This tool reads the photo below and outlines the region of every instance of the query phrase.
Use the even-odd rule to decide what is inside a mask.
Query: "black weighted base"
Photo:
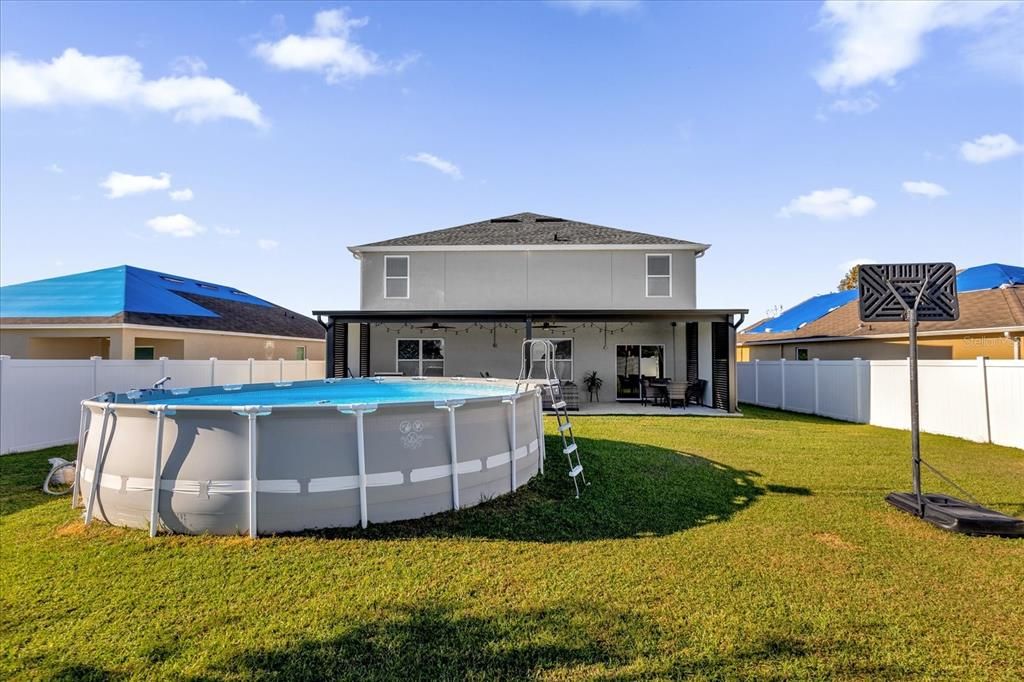
[[[886,501],[896,508],[921,518],[942,529],[974,536],[1024,537],[1024,520],[1020,519],[971,503],[941,494],[922,494],[924,510],[921,515],[916,495],[909,492],[900,492],[887,494]]]

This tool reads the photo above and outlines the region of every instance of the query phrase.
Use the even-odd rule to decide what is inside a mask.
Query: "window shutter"
[[[723,322],[712,322],[712,406],[717,409],[729,410],[729,332],[727,324]]]
[[[698,379],[698,323],[694,322],[686,322],[685,327],[686,374],[686,381],[690,382]]]

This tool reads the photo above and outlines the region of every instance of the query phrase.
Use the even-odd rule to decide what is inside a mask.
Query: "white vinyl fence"
[[[0,356],[0,454],[30,450],[73,442],[77,440],[81,401],[107,391],[123,392],[131,388],[149,387],[164,376],[171,376],[165,387],[188,387],[316,379],[325,377],[325,362],[308,360],[171,360],[163,358],[156,360],[26,360]]]
[[[855,359],[850,361],[758,361],[737,363],[739,400],[746,403],[899,429],[909,429],[909,361],[867,361]],[[1024,360],[990,360],[980,357],[975,360],[919,360],[920,419],[922,431],[1015,447],[1024,448]]]

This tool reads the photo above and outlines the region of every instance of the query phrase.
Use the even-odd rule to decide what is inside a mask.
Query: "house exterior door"
[[[664,374],[665,345],[661,344],[618,344],[616,348],[616,399],[625,401],[632,400],[640,400],[642,396],[642,378],[662,378]]]

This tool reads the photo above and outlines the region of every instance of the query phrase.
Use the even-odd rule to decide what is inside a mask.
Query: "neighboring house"
[[[323,329],[316,321],[229,286],[124,265],[90,272],[0,287],[0,353],[15,358],[44,359],[79,359],[97,356],[109,359],[211,359],[324,359]]]
[[[398,372],[407,375],[516,377],[520,370],[523,338],[548,338],[556,343],[555,365],[561,378],[579,384],[590,370],[604,380],[600,400],[639,400],[642,376],[707,380],[706,404],[735,411],[735,331],[746,309],[703,310],[696,307],[696,261],[710,245],[529,213],[522,213],[349,248],[361,265],[361,309],[352,311],[314,311],[328,323],[328,376]],[[350,330],[359,343],[349,343]]]
[[[737,351],[739,360],[842,360],[855,358],[880,360],[901,359],[908,357],[908,334],[906,322],[862,323],[859,318],[857,290],[852,290],[815,296],[773,318],[757,322],[739,333]],[[972,359],[981,355],[993,359],[1020,359],[1022,339],[1024,335],[1024,268],[994,263],[961,270],[957,278],[960,318],[954,322],[921,322],[918,333],[920,357],[924,359]]]

